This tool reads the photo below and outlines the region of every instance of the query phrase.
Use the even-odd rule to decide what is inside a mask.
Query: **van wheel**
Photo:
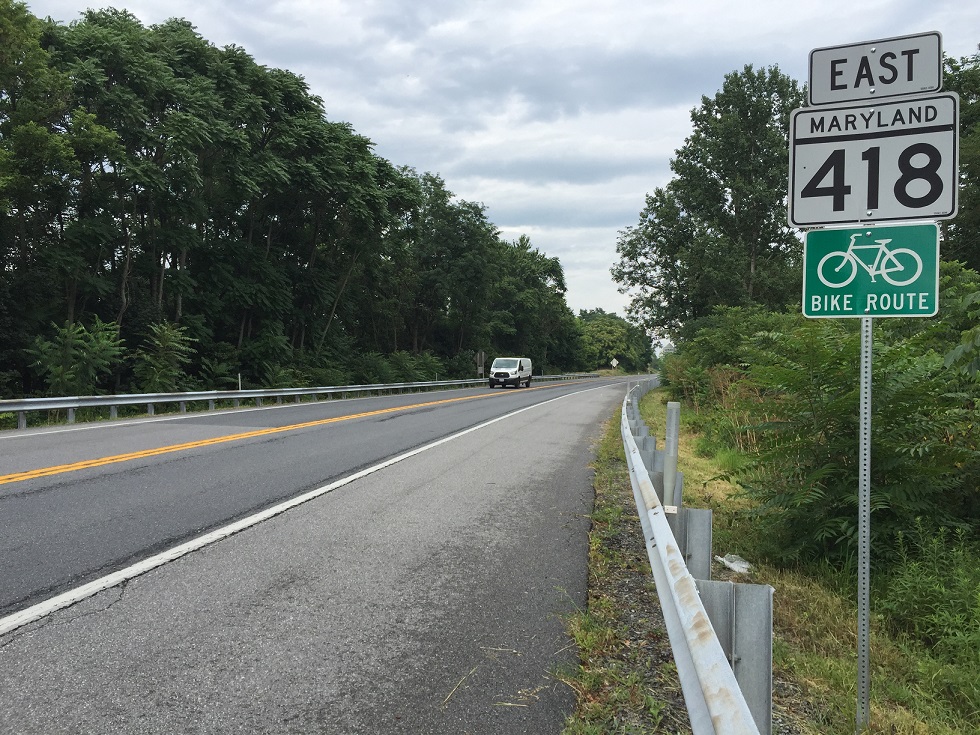
[[[530,375],[527,379],[525,386],[525,387],[530,388],[531,384],[531,377]]]

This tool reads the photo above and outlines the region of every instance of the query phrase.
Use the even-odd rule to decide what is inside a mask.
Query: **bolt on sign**
[[[939,235],[938,225],[926,224],[882,226],[853,229],[825,229],[808,232],[805,237],[803,301],[803,315],[810,318],[880,317],[929,317],[938,314],[938,287]]]

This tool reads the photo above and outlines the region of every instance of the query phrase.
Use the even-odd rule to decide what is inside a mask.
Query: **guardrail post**
[[[713,533],[712,529],[713,513],[712,509],[703,509],[685,508],[686,521],[687,545],[686,553],[688,568],[696,579],[710,580],[711,576],[712,548]]]
[[[109,413],[110,420],[114,420],[118,418],[118,407],[115,405],[111,405]]]
[[[214,411],[215,409],[215,400],[212,399],[208,401],[208,410],[210,411]]]
[[[665,450],[654,450],[652,460],[650,464],[645,464],[650,479],[658,498],[663,506],[667,504],[664,501],[664,466]]]
[[[657,450],[656,444],[657,442],[656,437],[648,435],[637,439],[637,444],[644,467],[651,468],[655,465],[655,454]]]
[[[75,409],[70,407],[67,411],[67,424],[75,424]]]
[[[674,496],[677,472],[679,432],[679,420],[680,404],[676,402],[668,402],[665,435],[664,486],[664,505],[680,505],[678,497],[675,501]]]
[[[745,584],[720,581],[695,580],[702,603],[724,652],[731,664],[737,682],[761,735],[770,735],[772,728],[772,604],[773,588],[768,585]]]
[[[711,576],[712,546],[712,521],[713,513],[711,509],[700,509],[672,506],[670,512],[665,513],[666,518],[690,573],[697,580],[709,580]]]
[[[186,402],[184,401],[180,401],[179,404],[179,413],[186,413]]]
[[[27,428],[27,417],[25,411],[21,411],[17,413],[18,425],[18,429],[23,430]]]
[[[148,404],[147,405],[147,413],[150,417],[151,416],[155,415],[155,409],[154,404],[150,403]]]

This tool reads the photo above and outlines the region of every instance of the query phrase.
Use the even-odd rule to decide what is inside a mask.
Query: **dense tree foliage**
[[[581,326],[566,304],[564,275],[559,260],[542,255],[527,239],[503,242],[481,205],[457,199],[438,176],[396,166],[374,153],[372,143],[345,123],[331,122],[301,76],[260,65],[241,47],[215,48],[182,19],[146,27],[125,10],[91,10],[69,26],[36,19],[21,2],[0,2],[0,395],[228,387],[241,374],[246,384],[333,383],[374,379],[474,375],[474,352],[528,354],[540,369],[582,369]]]
[[[980,53],[959,60],[947,59],[945,65],[944,88],[958,93],[960,100],[960,140],[959,151],[960,167],[959,212],[956,218],[943,224],[942,254],[945,259],[960,261],[975,270],[980,270]]]
[[[580,311],[579,318],[582,323],[583,335],[583,354],[587,365],[593,369],[608,368],[615,359],[618,367],[628,372],[645,372],[655,361],[651,341],[644,331],[615,314],[610,314],[601,309]]]
[[[726,75],[722,89],[713,98],[703,97],[701,107],[692,111],[693,132],[671,162],[674,179],[648,197],[638,225],[621,231],[617,247],[620,258],[612,273],[623,289],[635,293],[629,311],[640,323],[660,337],[679,338],[696,320],[708,316],[716,305],[736,306],[756,303],[778,309],[796,299],[800,280],[801,240],[787,227],[785,205],[789,114],[804,103],[804,95],[798,84],[774,67],[757,70],[748,65],[741,71]]]

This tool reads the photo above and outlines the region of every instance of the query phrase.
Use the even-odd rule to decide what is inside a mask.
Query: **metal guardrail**
[[[639,447],[633,433],[648,434],[638,411],[639,398],[648,390],[648,385],[638,385],[628,392],[623,404],[621,430],[630,477],[653,574],[694,735],[763,735],[771,731],[771,588],[758,585],[742,585],[696,580],[688,569],[686,555],[676,539],[671,525],[678,526],[677,507],[680,503],[681,476],[677,487],[663,482],[660,490],[670,507],[662,503],[653,479],[676,471],[677,434],[667,439],[668,449],[673,448],[673,457],[659,456],[660,471],[652,474],[645,465]],[[739,632],[735,630],[734,611],[738,588],[761,588],[770,607],[768,691],[756,697],[756,712],[754,716],[733,670],[735,656],[729,659],[701,598],[702,586],[716,593],[720,591],[711,584],[732,588],[726,639],[730,649]],[[756,644],[758,629],[741,636],[761,650],[766,646]]]
[[[138,394],[125,394],[94,396],[54,397],[0,400],[0,413],[16,413],[18,418],[18,429],[25,429],[27,425],[27,413],[37,411],[67,410],[67,424],[75,423],[75,411],[80,408],[109,407],[110,419],[116,419],[118,407],[126,405],[146,405],[148,415],[154,415],[154,406],[162,404],[178,404],[180,413],[186,413],[188,404],[208,402],[208,410],[215,410],[217,401],[231,401],[236,408],[244,401],[254,401],[255,406],[263,406],[263,400],[273,398],[281,404],[284,398],[292,398],[298,403],[304,397],[312,396],[315,401],[318,396],[399,392],[409,390],[427,390],[460,387],[472,387],[487,384],[486,378],[451,381],[430,381],[403,383],[313,387],[305,388],[262,389]],[[555,381],[599,377],[598,373],[578,373],[560,375],[538,376],[533,379]]]

